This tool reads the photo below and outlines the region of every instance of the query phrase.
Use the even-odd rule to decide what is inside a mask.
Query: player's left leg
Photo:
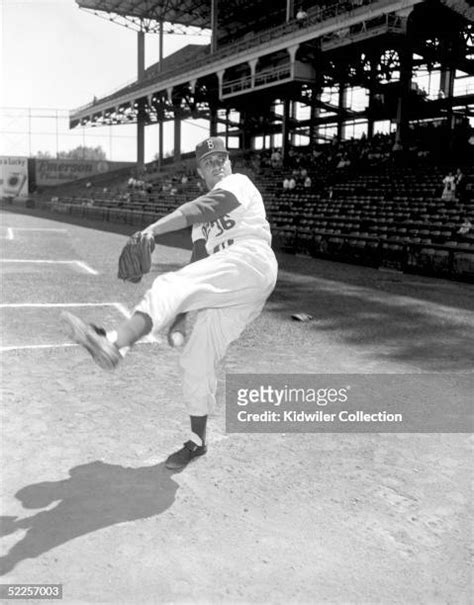
[[[136,308],[131,318],[121,323],[113,333],[105,334],[105,331],[84,322],[70,313],[63,313],[62,317],[73,339],[87,350],[98,364],[105,369],[112,369],[117,366],[125,351],[142,337],[152,331],[157,332],[172,321],[178,313],[209,308],[236,308],[241,305],[253,304],[254,297],[266,297],[273,289],[276,279],[277,265],[273,252],[266,244],[257,242],[235,244],[229,249],[213,255],[176,271],[163,274],[157,277]]]
[[[223,359],[229,345],[239,337],[242,332],[260,313],[266,300],[260,299],[252,304],[233,308],[206,309],[199,312],[191,334],[180,358],[180,364],[183,371],[183,393],[188,413],[190,416],[191,434],[181,449],[169,456],[166,462],[167,468],[177,471],[182,469],[193,459],[207,453],[206,432],[208,415],[214,411],[216,404],[217,376],[216,372],[218,363]]]
[[[170,272],[158,276],[135,309],[149,315],[153,322],[153,332],[157,333],[165,326],[170,324],[179,313],[214,308],[234,308],[250,304],[256,299],[265,298],[273,289],[276,281],[277,265],[274,253],[266,243],[252,242],[237,242],[227,249],[212,255],[195,263],[190,264],[175,272]]]
[[[104,369],[111,370],[115,368],[126,353],[129,347],[151,331],[153,324],[151,318],[144,313],[136,312],[125,322],[120,325],[117,331],[107,332],[102,328],[85,322],[78,317],[68,312],[62,312],[61,319],[71,339],[86,349],[98,365]]]

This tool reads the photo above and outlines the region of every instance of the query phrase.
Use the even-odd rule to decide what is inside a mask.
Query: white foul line
[[[74,260],[50,260],[28,259],[0,259],[0,262],[5,263],[25,263],[48,264],[76,264],[83,269],[91,274],[98,275],[98,272],[92,268],[86,263],[82,261]]]
[[[14,240],[14,231],[28,231],[51,232],[66,232],[69,230],[62,228],[36,228],[16,227],[7,227],[7,233],[6,240]]]
[[[46,232],[50,231],[57,232],[67,232],[67,229],[63,228],[36,228],[18,227],[10,228],[10,229],[14,229],[18,231],[35,231]]]
[[[82,261],[73,261],[76,263],[81,267],[83,268],[88,272],[94,275],[98,275],[98,272],[92,268],[86,263]]]
[[[28,350],[49,349],[65,348],[74,347],[78,347],[82,345],[74,343],[62,343],[60,344],[46,344],[30,345],[8,346],[4,346],[0,347],[0,353],[14,351]],[[133,345],[151,344],[151,341],[146,341],[144,338]],[[161,342],[159,341],[152,341],[155,342]]]
[[[4,352],[22,350],[28,350],[43,349],[56,348],[71,347],[80,346],[73,343],[65,343],[63,344],[47,344],[31,345],[9,346],[4,346],[0,347],[0,352]]]
[[[131,315],[127,308],[122,304],[120,303],[112,303],[121,314],[127,319],[131,317]]]
[[[0,308],[45,308],[52,307],[50,308],[59,307],[93,307],[112,306],[117,308],[121,307],[125,310],[125,307],[119,303],[111,302],[107,302],[103,303],[8,303],[0,304]]]

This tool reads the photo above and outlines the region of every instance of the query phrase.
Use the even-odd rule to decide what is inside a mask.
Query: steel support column
[[[217,118],[217,105],[211,102],[209,105],[210,115],[210,136],[217,136],[218,121]]]
[[[294,16],[294,0],[287,0],[286,5],[286,20],[287,22],[291,20]]]
[[[163,146],[164,140],[164,134],[163,123],[164,115],[158,118],[158,159],[157,163],[158,167],[158,170],[161,170],[163,159],[164,151]],[[159,28],[158,40],[159,46],[159,72],[161,73],[162,69],[163,53],[163,23],[164,22],[160,21]]]
[[[370,72],[368,88],[369,100],[368,98],[367,119],[368,117],[367,126],[367,136],[369,139],[373,137],[374,133],[374,112],[376,112],[376,92],[377,82],[378,64],[380,60],[380,55],[373,54],[370,58]]]
[[[282,132],[282,154],[283,162],[286,163],[288,159],[289,155],[290,137],[290,112],[291,102],[288,98],[283,101],[283,109]]]
[[[144,168],[145,146],[145,121],[146,113],[143,107],[139,106],[137,113],[137,169],[140,174]],[[142,81],[144,79],[145,67],[145,35],[143,30],[137,32],[137,71],[138,81]]]
[[[407,146],[408,131],[409,127],[408,118],[408,106],[411,87],[412,72],[413,54],[410,42],[407,34],[405,38],[405,43],[401,45],[399,52],[400,64],[400,83],[396,122],[397,123],[396,140],[396,150],[405,150]]]
[[[321,111],[318,102],[321,98],[321,93],[319,88],[313,87],[312,94],[311,104],[310,109],[310,124],[309,128],[310,142],[311,147],[315,146],[317,141],[319,137],[319,125],[317,121]]]
[[[339,141],[343,140],[344,134],[344,123],[346,119],[345,111],[347,98],[347,87],[345,83],[341,82],[339,88],[339,96],[338,105],[339,111],[337,119],[337,138]]]
[[[174,161],[180,161],[181,157],[181,112],[179,108],[175,108],[174,115]]]
[[[440,61],[441,65],[440,82],[440,96],[447,99],[452,99],[454,91],[455,71],[452,58],[454,52],[454,47],[455,41],[450,37],[446,37],[440,41]],[[453,146],[454,140],[452,134],[454,127],[454,121],[452,105],[449,103],[446,109],[447,136],[448,148],[450,154],[453,150]]]
[[[218,21],[218,0],[211,0],[211,42],[210,49],[211,53],[215,52],[217,48],[217,43]]]

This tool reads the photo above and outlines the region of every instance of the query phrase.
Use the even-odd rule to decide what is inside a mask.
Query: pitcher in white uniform
[[[181,353],[180,364],[183,371],[183,392],[191,424],[191,435],[182,448],[169,456],[165,464],[170,469],[181,470],[193,459],[206,453],[206,432],[208,415],[214,408],[217,384],[216,365],[223,358],[230,343],[239,337],[246,326],[258,316],[275,285],[277,276],[277,263],[271,247],[271,235],[261,194],[249,178],[241,174],[233,174],[228,152],[222,139],[218,137],[211,137],[196,146],[197,171],[209,188],[208,193],[180,206],[176,210],[147,227],[143,232],[157,236],[192,225],[193,252],[190,264],[177,271],[158,276],[135,309],[133,315],[112,332],[84,322],[70,313],[64,313],[63,317],[73,339],[87,349],[97,363],[106,370],[116,367],[130,347],[147,333],[157,332],[170,325],[169,334],[181,329],[187,312],[197,311],[194,327]]]

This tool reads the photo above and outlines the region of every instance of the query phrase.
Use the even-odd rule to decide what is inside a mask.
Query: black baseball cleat
[[[84,322],[76,316],[64,311],[61,315],[61,319],[65,327],[70,338],[83,347],[89,352],[95,362],[102,368],[106,370],[112,370],[117,366],[122,357],[117,346],[108,340],[105,330],[96,326]]]
[[[207,445],[199,446],[191,440],[188,440],[181,449],[170,455],[167,459],[165,463],[166,468],[176,471],[182,470],[194,459],[207,453]]]

